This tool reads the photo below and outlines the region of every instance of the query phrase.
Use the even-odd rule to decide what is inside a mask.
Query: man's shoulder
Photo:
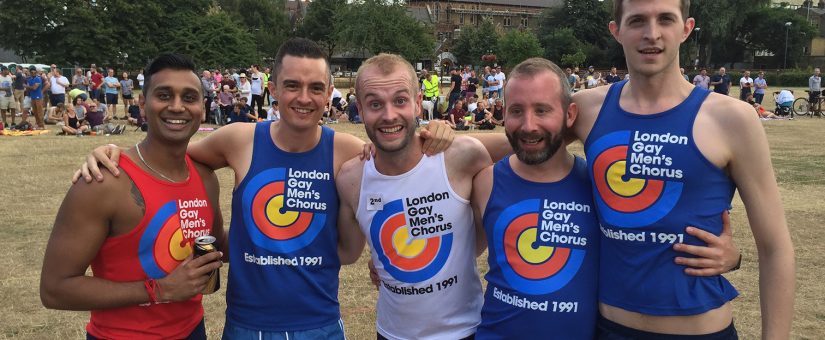
[[[737,123],[744,119],[753,119],[753,108],[750,104],[732,97],[713,92],[710,93],[702,107],[702,111],[706,112],[712,117],[719,118],[714,120],[724,124],[725,122],[734,123],[728,128],[736,128],[738,124]]]

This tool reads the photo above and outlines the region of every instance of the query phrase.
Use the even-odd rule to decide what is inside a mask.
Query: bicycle
[[[815,96],[815,103],[810,103],[808,98],[802,97],[796,99],[793,103],[792,111],[795,116],[810,116],[812,119],[815,115],[821,118],[825,116],[822,107],[825,102],[825,96]],[[810,90],[805,90],[806,94],[807,92],[810,98]]]

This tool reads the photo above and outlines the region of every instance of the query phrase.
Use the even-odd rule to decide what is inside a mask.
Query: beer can
[[[218,251],[214,244],[216,242],[216,238],[212,236],[202,236],[195,239],[194,258],[196,258],[209,253]],[[206,286],[202,292],[202,294],[211,294],[220,289],[220,277],[219,268],[213,271],[209,276],[209,279]]]

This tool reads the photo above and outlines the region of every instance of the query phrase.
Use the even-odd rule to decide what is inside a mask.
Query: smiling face
[[[356,104],[363,118],[367,135],[379,151],[394,152],[406,149],[414,139],[416,126],[415,116],[420,110],[421,95],[412,84],[416,81],[412,78],[410,72],[398,64],[388,75],[377,66],[369,66],[359,71],[358,81],[356,85],[357,100]]]
[[[195,73],[189,70],[164,69],[152,75],[150,85],[146,90],[147,96],[138,102],[145,111],[149,128],[148,132],[152,138],[158,138],[169,143],[187,143],[200,126],[200,121],[204,114],[203,97],[200,81]]]
[[[329,78],[326,61],[322,58],[309,58],[287,55],[283,57],[282,67],[276,68],[279,72],[273,84],[273,92],[281,107],[281,124],[297,129],[312,129],[317,128],[317,124],[323,114],[325,106],[329,101],[332,89],[329,85]]]
[[[520,75],[512,78],[507,84],[507,90],[505,94],[507,104],[505,109],[504,124],[506,135],[518,159],[529,165],[540,164],[548,160],[562,147],[564,135],[567,128],[571,127],[576,115],[575,104],[570,104],[569,108],[564,108],[561,96],[560,80],[555,74],[549,71],[542,71],[534,75]],[[543,88],[547,91],[533,91],[537,88]]]
[[[629,70],[644,76],[651,76],[671,72],[675,73],[678,68],[679,45],[686,40],[694,26],[694,20],[690,18],[686,19],[682,17],[680,0],[627,0],[622,2],[622,15],[619,22],[611,21],[609,25],[610,32],[623,47]]]

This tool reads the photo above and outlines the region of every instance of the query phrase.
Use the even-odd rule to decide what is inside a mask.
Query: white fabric
[[[246,83],[242,82],[239,86],[240,90],[240,95],[245,98],[246,98],[246,105],[251,105],[252,100],[251,85],[249,81],[244,82]]]
[[[481,284],[475,262],[475,234],[472,211],[468,201],[455,193],[448,182],[443,152],[431,157],[424,156],[412,170],[397,176],[382,175],[376,170],[373,159],[365,162],[362,183],[356,216],[360,226],[373,250],[372,259],[380,279],[376,321],[378,333],[389,339],[460,339],[473,334],[480,321],[480,311],[483,301]],[[395,277],[379,258],[379,251],[387,258],[393,255],[402,260],[421,261],[429,246],[437,245],[438,254],[446,250],[445,245],[450,238],[452,243],[445,261],[440,261],[438,255],[429,256],[424,269],[410,269],[402,273],[419,275],[401,280]],[[388,245],[374,244],[373,235],[381,235],[382,230],[393,225],[391,217],[373,222],[374,217],[379,213],[402,217],[403,226],[386,232],[394,242]],[[400,203],[403,208],[395,211],[387,210]],[[412,287],[419,293],[410,294],[403,290]],[[434,270],[429,278],[421,273],[427,270]],[[416,218],[432,220],[416,224]],[[388,268],[397,273],[399,266]],[[453,282],[445,287],[445,282]],[[423,212],[416,215],[413,211]]]
[[[252,75],[251,73],[251,79],[248,79],[251,85],[251,94],[254,95],[261,95],[263,92],[262,88],[263,80],[263,74],[259,73],[257,74],[253,73]],[[251,105],[249,102],[247,103]]]
[[[69,83],[68,79],[64,76],[61,75],[60,77],[50,77],[51,86],[50,89],[52,94],[64,94],[66,93],[65,88]]]
[[[753,84],[753,79],[749,77],[741,77],[740,80],[740,87],[743,88],[748,84]]]
[[[777,103],[781,103],[792,102],[794,99],[794,95],[788,90],[781,90],[777,97],[776,98]]]

